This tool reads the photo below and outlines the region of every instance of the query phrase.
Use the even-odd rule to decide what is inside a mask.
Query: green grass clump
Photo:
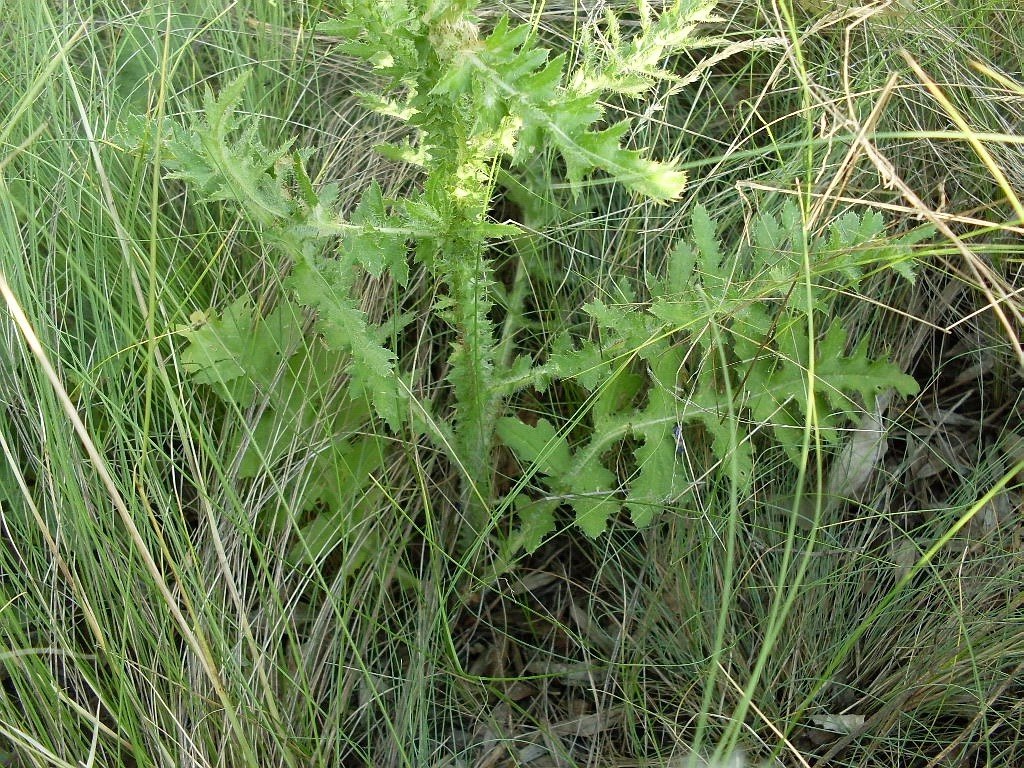
[[[990,3],[909,0],[873,6],[838,3],[501,4],[157,0],[137,5],[94,1],[4,4],[0,105],[0,453],[0,766],[329,765],[974,766],[1020,763],[1022,461],[1020,245],[1021,12]]]

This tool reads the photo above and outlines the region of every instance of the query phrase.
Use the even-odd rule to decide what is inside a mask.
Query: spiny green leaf
[[[864,336],[849,355],[845,355],[847,335],[844,327],[836,321],[818,347],[818,361],[815,368],[816,377],[822,382],[820,387],[822,394],[828,398],[838,407],[848,406],[849,400],[840,393],[856,393],[870,406],[874,397],[889,389],[894,389],[900,396],[910,396],[919,393],[919,386],[914,378],[901,372],[898,367],[886,360],[872,359],[867,356],[868,338]]]
[[[592,494],[575,496],[571,498],[570,503],[575,513],[575,521],[577,526],[592,538],[596,538],[606,530],[610,519],[620,511],[620,503],[613,497],[599,492]],[[606,479],[601,476],[597,479]]]
[[[359,264],[371,274],[379,278],[386,267],[401,287],[407,285],[409,274],[407,244],[408,235],[403,231],[394,232],[388,230],[401,230],[405,222],[388,213],[379,185],[371,181],[349,221],[359,229],[343,238],[342,247],[349,259]]]
[[[602,24],[585,27],[582,39],[583,61],[572,82],[582,90],[607,90],[636,97],[651,89],[660,80],[679,81],[678,73],[663,64],[667,56],[702,43],[691,36],[697,24],[715,19],[711,13],[717,0],[679,0],[661,7],[656,20],[649,3],[641,0],[636,9],[640,17],[640,33],[627,34],[637,26],[633,19],[623,22],[611,8],[606,8]]]
[[[318,266],[305,262],[297,264],[286,282],[300,303],[317,310],[317,328],[331,348],[348,352],[351,356],[349,389],[352,397],[367,397],[379,415],[396,429],[400,422],[399,403],[404,398],[394,374],[395,354],[383,345],[384,330],[370,325],[357,303],[349,294],[353,276],[343,263],[324,259]]]
[[[576,514],[576,524],[589,536],[596,538],[607,528],[608,521],[619,512],[621,505],[614,492],[617,485],[617,477],[600,463],[599,457],[591,455],[577,464],[568,491],[570,495],[569,502]]]
[[[320,33],[334,36],[342,41],[339,47],[343,52],[370,62],[376,70],[398,81],[420,69],[419,46],[422,24],[416,11],[403,0],[388,0],[381,2],[374,0],[348,0],[343,6],[345,14],[341,19],[322,22],[317,28]]]
[[[517,499],[516,508],[520,524],[519,529],[515,535],[515,543],[526,553],[531,554],[537,550],[546,536],[555,530],[555,524],[554,513],[558,505],[558,501],[549,499],[537,500],[532,500],[520,495]]]
[[[251,73],[247,70],[242,72],[216,95],[211,88],[206,87],[204,91],[204,109],[205,121],[211,134],[222,139],[226,137],[228,133],[236,127],[233,117],[242,100],[245,88]]]
[[[584,342],[577,349],[570,346],[571,342],[566,342],[552,350],[546,369],[549,373],[547,378],[538,383],[542,389],[546,387],[548,378],[565,379],[573,379],[586,390],[594,391],[607,379],[611,366],[599,345],[591,342]]]
[[[645,159],[642,151],[622,149],[620,145],[630,127],[629,121],[624,120],[606,129],[582,133],[573,140],[571,136],[564,134],[556,128],[554,123],[546,123],[545,128],[566,162],[568,181],[573,188],[579,188],[592,170],[599,169],[605,171],[617,181],[638,192],[656,201],[669,201],[677,198],[685,187],[687,176],[685,172],[676,169],[672,164]]]
[[[172,178],[179,178],[194,186],[206,200],[236,202],[257,223],[264,226],[278,226],[290,220],[297,214],[297,207],[286,184],[292,173],[290,158],[292,142],[287,142],[275,148],[266,147],[259,138],[257,124],[236,117],[249,73],[243,73],[216,95],[208,88],[204,100],[205,108],[202,119],[195,120],[189,131],[173,125],[165,137],[162,159]]]
[[[571,456],[569,447],[564,435],[560,435],[551,423],[541,417],[534,426],[527,425],[517,418],[507,417],[497,421],[497,433],[502,442],[509,446],[520,459],[536,466],[539,471],[547,475],[558,476],[568,472],[571,464]]]
[[[520,164],[530,161],[545,139],[556,148],[565,160],[569,182],[576,191],[594,170],[603,170],[619,182],[656,200],[662,201],[677,198],[685,183],[685,174],[674,166],[645,159],[641,151],[624,149],[621,145],[629,128],[629,121],[623,121],[602,130],[592,130],[591,126],[604,114],[596,92],[579,93],[566,87],[564,73],[566,58],[560,56],[548,61],[548,52],[532,44],[533,29],[528,25],[512,25],[505,16],[477,48],[453,59],[431,92],[455,98],[475,88],[480,105],[479,116],[495,131],[505,117],[514,116],[522,122],[513,162]]]

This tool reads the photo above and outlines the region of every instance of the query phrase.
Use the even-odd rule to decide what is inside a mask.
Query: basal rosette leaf
[[[532,500],[524,496],[519,496],[516,500],[516,510],[520,523],[519,529],[511,542],[510,551],[522,550],[529,554],[535,552],[548,534],[556,529],[554,514],[559,502],[553,499]]]
[[[717,223],[710,215],[704,205],[696,204],[692,212],[690,233],[696,253],[695,268],[707,294],[715,297],[723,293],[733,274],[734,266],[726,264],[717,230]],[[686,285],[679,287],[685,292]]]
[[[542,418],[534,425],[529,425],[514,417],[506,417],[499,420],[496,427],[498,436],[516,455],[523,462],[535,466],[538,471],[549,476],[558,476],[567,473],[571,465],[571,453],[566,437],[558,432],[550,422]]]
[[[193,383],[211,386],[224,402],[255,415],[255,423],[233,431],[224,449],[234,458],[239,479],[255,479],[278,472],[282,462],[292,461],[298,446],[319,446],[307,469],[309,481],[293,491],[291,504],[271,503],[254,522],[261,536],[280,536],[290,525],[299,539],[289,548],[285,559],[294,566],[316,561],[358,534],[361,548],[346,562],[348,571],[358,567],[372,556],[373,535],[359,530],[374,500],[370,474],[383,465],[384,440],[374,435],[353,436],[370,415],[362,401],[350,401],[335,389],[333,378],[342,369],[346,356],[330,351],[316,338],[304,337],[304,312],[284,297],[265,315],[246,296],[231,303],[220,315],[178,331],[188,342],[179,359]]]
[[[284,360],[295,351],[302,338],[302,318],[293,305],[283,301],[264,318],[249,297],[242,297],[231,304],[220,314],[199,325],[178,328],[176,332],[188,342],[180,357],[183,369],[196,383],[211,385],[218,391],[222,398],[243,408],[252,405],[257,395],[266,393],[272,385]]]
[[[551,423],[542,418],[534,425],[529,425],[516,418],[506,417],[497,421],[496,430],[498,437],[516,456],[520,462],[531,465],[540,473],[556,477],[568,471],[571,465],[571,453],[565,436],[560,434]],[[544,537],[555,528],[554,513],[560,501],[554,499],[532,500],[520,494],[515,502],[520,524],[515,544],[528,552],[533,552],[539,547]]]
[[[599,420],[595,425],[589,440],[574,451],[572,465],[568,472],[557,480],[556,491],[566,496],[576,515],[576,524],[589,536],[596,537],[606,529],[608,521],[620,511],[622,504],[619,494],[620,484],[617,475],[605,466],[602,460],[603,455],[622,441],[632,431],[632,410]]]
[[[694,274],[697,258],[696,254],[686,240],[678,240],[670,250],[666,261],[664,277],[648,274],[647,279],[648,286],[655,301],[663,299],[669,300],[684,293],[690,289]]]
[[[850,354],[846,354],[846,331],[838,321],[833,321],[824,337],[812,344],[807,335],[810,319],[827,317],[837,280],[854,287],[863,277],[865,263],[888,265],[906,256],[910,245],[884,239],[884,223],[877,214],[847,214],[831,224],[825,237],[807,239],[801,209],[794,203],[786,203],[778,215],[762,214],[751,223],[751,242],[731,254],[723,249],[712,217],[700,206],[694,207],[689,238],[676,244],[669,256],[665,278],[651,281],[655,298],[648,311],[677,333],[687,333],[692,344],[703,351],[691,401],[705,404],[698,418],[713,435],[713,450],[721,460],[731,451],[740,467],[750,467],[750,445],[737,446],[725,425],[737,419],[770,426],[778,444],[798,463],[807,422],[812,415],[807,393],[814,392],[813,426],[826,442],[839,441],[842,429],[880,392],[891,388],[903,395],[914,394],[917,384],[888,360],[868,358],[865,339]],[[734,398],[731,410],[726,401],[730,387]],[[810,280],[810,306],[804,285]],[[813,272],[806,276],[805,257]],[[813,369],[813,387],[807,379]]]
[[[902,372],[895,364],[883,359],[868,358],[868,337],[863,337],[849,355],[845,354],[847,334],[841,323],[834,322],[819,346],[815,373],[820,382],[819,391],[837,408],[847,411],[852,410],[853,404],[846,393],[857,394],[865,404],[870,405],[876,396],[891,388],[904,397],[919,393],[919,385],[913,377]]]
[[[646,378],[642,374],[623,370],[621,366],[611,372],[595,393],[592,401],[591,418],[596,433],[615,427],[623,413],[632,411],[636,400],[642,396],[647,384]]]
[[[673,423],[664,416],[651,425],[642,427],[638,430],[644,442],[633,451],[637,467],[636,473],[629,486],[629,491],[626,501],[633,523],[638,527],[647,526],[684,487],[681,461],[675,450],[675,440],[672,428]]]
[[[575,524],[591,538],[596,538],[607,529],[609,521],[618,514],[621,508],[621,503],[613,494],[604,489],[616,478],[611,472],[599,464],[595,464],[579,475],[580,486],[588,489],[591,485],[596,490],[582,490],[575,493],[570,499],[570,503],[575,513]]]
[[[594,320],[602,330],[602,340],[605,353],[621,350],[620,354],[628,350],[645,351],[652,336],[652,324],[649,317],[645,313],[639,312],[631,305],[608,305],[598,299],[584,305],[584,309]]]
[[[737,424],[738,413],[730,410],[728,404],[716,385],[713,374],[705,367],[696,374],[696,387],[685,398],[686,413],[690,417],[685,421],[699,423],[710,438],[711,451],[718,461],[722,470],[741,491],[748,490],[753,479],[754,456],[750,438],[750,430],[741,428]]]
[[[516,455],[520,461],[547,476],[546,484],[554,494],[560,497],[572,507],[576,514],[576,522],[588,535],[596,537],[606,528],[608,519],[618,511],[620,504],[614,495],[617,484],[616,476],[600,463],[600,445],[596,451],[593,443],[575,453],[571,452],[565,436],[557,433],[554,426],[542,418],[532,427],[513,417],[506,417],[497,422],[497,435]]]
[[[846,354],[847,332],[840,322],[834,321],[825,336],[815,347],[814,378],[813,387],[808,379],[811,369],[807,362],[809,349],[807,335],[800,322],[795,322],[777,336],[777,350],[769,350],[750,363],[745,382],[744,403],[756,422],[770,424],[780,444],[794,462],[799,462],[806,420],[810,417],[807,394],[812,390],[815,398],[814,418],[816,431],[825,441],[835,443],[841,438],[841,427],[855,420],[863,408],[872,404],[876,396],[891,388],[904,397],[914,394],[919,390],[917,382],[890,361],[868,358],[866,337],[850,354]]]

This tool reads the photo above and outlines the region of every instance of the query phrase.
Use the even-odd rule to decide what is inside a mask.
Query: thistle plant
[[[512,233],[486,219],[496,189],[497,170],[502,162],[514,169],[533,162],[542,148],[551,148],[562,158],[569,187],[576,189],[596,170],[658,202],[673,199],[682,191],[685,177],[673,164],[654,161],[621,146],[631,125],[626,120],[599,130],[593,127],[604,115],[599,99],[611,92],[640,96],[669,71],[658,68],[665,55],[686,46],[694,23],[709,18],[712,2],[677,2],[655,19],[647,4],[640,5],[641,32],[627,43],[618,32],[618,19],[606,19],[614,40],[587,41],[578,70],[568,73],[566,55],[553,58],[537,44],[534,28],[502,18],[490,32],[484,34],[474,14],[477,2],[356,2],[347,4],[342,20],[325,25],[322,30],[345,40],[340,50],[369,61],[390,86],[384,95],[366,95],[366,102],[380,111],[403,117],[414,130],[414,139],[403,146],[385,149],[392,157],[424,166],[423,191],[392,203],[391,211],[399,222],[423,232],[416,240],[417,257],[448,290],[448,297],[435,308],[458,334],[449,362],[449,378],[455,393],[453,444],[466,481],[463,502],[472,534],[480,532],[492,497],[492,452],[496,421],[511,391],[507,359],[497,360],[499,340],[492,318],[494,274],[487,252],[488,239]],[[506,339],[516,332],[513,322],[501,330]]]
[[[373,413],[393,432],[430,438],[460,473],[464,552],[489,530],[497,500],[493,467],[497,438],[527,467],[514,494],[522,525],[502,547],[503,557],[534,547],[554,528],[554,510],[567,503],[586,533],[597,536],[624,504],[637,524],[649,523],[657,509],[682,498],[678,451],[689,424],[703,424],[720,459],[733,454],[738,474],[748,474],[750,444],[723,426],[722,403],[742,392],[742,402],[728,407],[774,426],[780,442],[793,453],[792,427],[810,412],[804,384],[809,344],[785,289],[801,276],[795,260],[763,268],[770,255],[800,240],[798,216],[759,222],[758,251],[723,255],[711,221],[699,208],[693,219],[693,248],[681,241],[668,260],[668,276],[648,278],[653,303],[613,307],[594,300],[585,309],[603,337],[599,343],[566,337],[549,340],[542,354],[517,354],[514,338],[522,325],[521,291],[511,290],[500,328],[494,320],[496,276],[491,243],[520,234],[516,225],[492,221],[488,213],[501,186],[545,198],[551,190],[529,188],[541,175],[527,171],[540,156],[555,158],[573,195],[600,178],[658,203],[678,198],[686,180],[676,161],[659,161],[628,147],[630,121],[604,124],[604,97],[642,98],[660,82],[683,81],[665,63],[668,56],[696,43],[694,27],[712,18],[710,0],[677,0],[656,14],[642,1],[629,28],[612,14],[582,34],[574,61],[540,47],[535,27],[502,17],[490,30],[482,28],[474,0],[346,0],[338,20],[321,25],[342,53],[367,61],[379,78],[380,90],[361,94],[365,106],[409,125],[407,140],[379,148],[388,158],[420,168],[420,186],[397,198],[372,183],[347,217],[340,209],[335,185],[314,188],[307,171],[308,151],[265,146],[239,111],[245,76],[215,95],[207,93],[203,117],[189,126],[143,126],[144,145],[159,135],[163,167],[211,200],[238,206],[282,257],[286,290],[272,314],[262,315],[252,303],[236,303],[209,328],[184,327],[186,367],[237,407],[262,394],[272,425],[251,435],[258,456],[273,457],[258,436],[282,431],[282,423],[310,420],[310,401],[300,405],[268,394],[280,380],[267,367],[267,345],[252,340],[274,333],[293,374],[292,390],[313,386],[316,377],[298,357],[302,312],[310,313],[317,343],[346,370],[346,402],[317,400],[313,412],[335,409],[336,449],[325,454],[334,490],[313,489],[303,502],[353,507],[365,473],[380,466],[383,447],[378,438],[351,438],[355,423]],[[361,275],[386,276],[403,288],[414,270],[426,270],[440,290],[430,311],[451,329],[454,341],[445,367],[454,402],[450,412],[418,397],[395,352],[398,314],[373,324],[360,308],[357,286]],[[871,361],[862,346],[845,357],[845,331],[836,325],[821,345],[840,368],[816,367],[835,380],[819,391],[834,415],[828,429],[851,417],[853,394],[868,398],[880,386],[910,392],[914,382],[883,361]],[[505,413],[517,392],[542,388],[568,379],[588,393],[587,403],[568,418],[573,426],[587,417],[590,437],[573,443],[546,418],[529,425]],[[832,232],[841,263],[832,271],[856,279],[863,246],[880,236],[879,222],[858,220]],[[703,366],[694,391],[680,389],[680,374],[688,364],[678,334],[689,333],[706,358],[721,354],[721,366]],[[329,548],[359,516],[352,511],[310,521],[320,546]],[[631,444],[632,477],[625,480],[602,462],[611,446]],[[687,330],[703,318],[721,329],[718,353],[708,336]],[[875,262],[901,263],[907,244],[875,250]],[[780,306],[774,319],[749,299],[760,291]],[[545,477],[546,492],[521,493],[537,474]],[[739,282],[731,258],[750,263],[749,279]],[[620,294],[632,298],[636,287],[622,284]]]
[[[517,234],[517,227],[488,219],[501,167],[515,173],[549,148],[562,159],[567,185],[576,191],[597,172],[647,198],[664,202],[678,197],[686,179],[675,163],[648,159],[642,151],[624,148],[631,127],[628,119],[598,128],[604,114],[600,99],[614,93],[639,98],[660,80],[676,77],[661,65],[666,56],[687,46],[696,23],[710,19],[713,2],[680,0],[656,15],[645,2],[638,5],[639,31],[627,38],[610,12],[603,33],[584,36],[578,63],[570,72],[566,55],[551,58],[531,26],[502,17],[490,31],[481,28],[474,1],[434,2],[427,0],[352,0],[342,5],[340,19],[323,24],[320,31],[338,37],[340,52],[368,61],[382,82],[381,92],[361,94],[367,106],[409,124],[411,135],[403,145],[380,147],[387,156],[422,168],[421,188],[399,198],[386,198],[375,183],[347,218],[339,210],[333,184],[315,190],[305,166],[309,153],[290,146],[266,147],[239,111],[244,75],[215,95],[207,92],[203,117],[189,126],[161,126],[160,158],[165,168],[211,200],[237,205],[288,262],[287,301],[315,312],[315,329],[331,351],[347,356],[348,392],[352,399],[365,398],[390,429],[428,433],[461,470],[468,541],[485,529],[492,500],[492,455],[497,421],[521,377],[513,375],[506,354],[498,361],[499,333],[492,318],[494,274],[488,243]],[[387,339],[394,325],[374,326],[360,310],[354,287],[360,274],[389,275],[401,288],[414,268],[425,268],[445,291],[432,310],[452,328],[456,339],[447,365],[455,402],[451,418],[438,418],[426,402],[409,403],[410,393]],[[246,378],[248,351],[239,348],[216,357],[194,349],[187,361],[207,381]],[[182,330],[192,345],[212,344],[193,329]],[[515,322],[505,323],[500,334],[506,341],[516,332]],[[155,128],[133,131],[151,141]],[[269,326],[253,316],[250,330]],[[340,247],[325,251],[327,241],[337,241]]]

